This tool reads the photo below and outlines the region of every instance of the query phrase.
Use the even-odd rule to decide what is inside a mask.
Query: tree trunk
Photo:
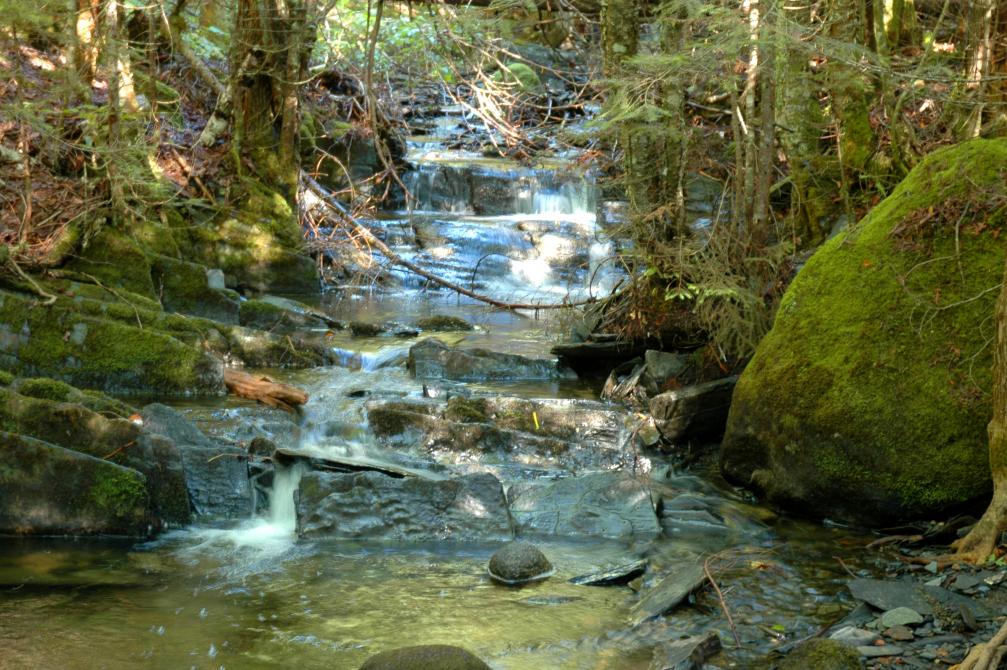
[[[990,465],[994,488],[993,497],[984,515],[968,535],[954,545],[956,552],[955,559],[962,562],[983,563],[989,558],[998,544],[1001,533],[1007,528],[1007,265],[1005,265],[1004,281],[996,306],[996,319],[997,329],[994,352],[992,402],[992,417],[988,427]]]

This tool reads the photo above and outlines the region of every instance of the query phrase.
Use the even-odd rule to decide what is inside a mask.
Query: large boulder
[[[446,480],[415,477],[395,478],[373,470],[354,474],[308,473],[301,478],[297,500],[298,531],[304,537],[320,537],[420,541],[447,540],[460,541],[501,540],[510,538],[511,530],[505,497],[500,482],[490,474],[470,475]]]
[[[932,153],[860,223],[826,243],[810,258],[784,296],[771,332],[764,338],[736,386],[722,450],[722,471],[731,481],[752,487],[777,504],[802,513],[874,524],[933,514],[953,504],[978,498],[990,491],[986,428],[991,414],[990,394],[995,302],[1004,271],[1004,203],[1007,196],[1003,166],[1007,164],[1007,140],[977,140]]]
[[[25,436],[0,431],[0,534],[65,535],[109,534],[135,536],[146,536],[152,528],[148,514],[148,496],[144,476],[135,470]]]

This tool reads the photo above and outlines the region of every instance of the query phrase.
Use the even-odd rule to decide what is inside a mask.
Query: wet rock
[[[861,670],[863,665],[857,652],[850,647],[834,640],[815,638],[802,643],[798,646],[776,665],[776,670]]]
[[[662,615],[678,606],[692,593],[702,586],[707,579],[702,565],[695,563],[683,563],[654,586],[642,592],[641,598],[632,608],[630,618],[631,625],[638,625],[648,620]]]
[[[693,439],[710,438],[718,437],[723,433],[731,403],[732,393],[738,377],[729,377],[723,379],[665,392],[650,399],[649,407],[658,429],[666,441],[673,444]]]
[[[488,573],[492,579],[506,585],[519,585],[544,580],[551,576],[555,571],[552,565],[543,553],[533,544],[521,541],[516,541],[507,544],[492,555],[488,568]]]
[[[487,474],[470,475],[442,481],[434,481],[413,477],[395,478],[376,472],[345,474],[313,472],[302,476],[297,501],[298,532],[305,537],[359,538],[420,541],[439,540],[467,541],[507,539],[511,537],[511,528],[502,487],[496,478]]]
[[[912,641],[915,636],[912,630],[904,625],[898,625],[889,628],[883,631],[883,635],[888,638],[895,641]]]
[[[387,329],[384,325],[362,322],[351,322],[349,325],[349,330],[354,337],[375,337],[387,331]]]
[[[552,361],[496,352],[481,348],[465,349],[452,348],[436,339],[430,338],[417,343],[410,349],[407,367],[416,379],[446,379],[460,381],[468,381],[575,378],[575,374]]]
[[[249,454],[244,450],[209,438],[179,412],[170,407],[156,403],[145,406],[141,413],[145,430],[172,439],[181,454],[189,498],[196,514],[200,516],[231,518],[247,518],[252,510],[252,494],[247,465]]]
[[[693,636],[680,640],[664,643],[655,649],[649,670],[703,670],[706,660],[720,651],[722,647],[719,636],[715,633],[708,633],[704,635]]]
[[[939,587],[926,585],[911,581],[887,581],[861,578],[850,580],[847,584],[853,596],[880,610],[886,611],[901,607],[909,608],[922,615],[934,614],[934,604],[949,606],[956,610],[964,607],[974,619],[987,620],[993,616],[993,612],[983,604],[958,594]]]
[[[242,301],[240,305],[239,320],[241,326],[275,332],[288,332],[292,330],[325,327],[342,327],[339,323],[327,318],[292,300],[267,295],[259,298]]]
[[[643,575],[649,562],[645,559],[632,562],[571,578],[569,582],[578,585],[600,586],[621,585],[626,584]]]
[[[873,644],[878,638],[877,633],[865,629],[852,626],[843,626],[829,635],[829,639],[835,640],[854,647]]]
[[[301,368],[335,364],[339,361],[322,334],[308,332],[274,333],[252,328],[233,326],[227,329],[225,336],[228,355],[239,360],[249,367],[284,367]]]
[[[415,325],[422,331],[442,332],[451,331],[470,331],[474,329],[473,325],[464,319],[459,317],[444,315],[435,315],[418,320]]]
[[[642,359],[638,358],[616,367],[609,376],[602,392],[602,399],[625,402],[641,407],[645,406],[650,398],[681,385],[681,377],[694,368],[698,367],[699,361],[695,354],[647,350]]]
[[[511,514],[519,533],[573,536],[593,536],[614,538],[653,537],[661,533],[649,489],[634,477],[620,472],[601,472],[562,479],[547,483],[537,482],[516,483],[507,491]]]
[[[425,464],[425,469],[410,466],[364,455],[351,456],[334,454],[327,450],[310,447],[300,447],[296,448],[280,448],[275,450],[274,454],[277,459],[287,462],[305,460],[315,469],[342,472],[352,472],[375,471],[395,478],[416,477],[433,481],[442,481],[448,478],[443,468],[434,463]]]
[[[469,652],[458,647],[443,645],[423,645],[386,651],[371,657],[361,666],[359,670],[492,670],[488,665]]]
[[[924,619],[917,611],[907,607],[898,607],[884,612],[880,618],[880,623],[882,628],[889,628],[897,626],[904,626],[922,623]]]
[[[110,534],[142,537],[150,534],[152,527],[148,512],[148,493],[143,475],[135,470],[25,436],[0,431],[0,534],[29,535],[77,535]]]

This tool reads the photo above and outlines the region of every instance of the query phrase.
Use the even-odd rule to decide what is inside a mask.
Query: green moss
[[[244,301],[240,304],[239,321],[242,326],[260,328],[266,330],[270,330],[278,326],[285,325],[287,320],[288,311],[278,306],[263,300],[251,299]]]
[[[51,400],[59,402],[65,402],[74,393],[75,389],[71,386],[63,382],[47,378],[31,378],[19,381],[16,388],[17,392],[23,395],[35,398]]]
[[[109,226],[104,226],[66,266],[67,270],[95,278],[110,289],[124,289],[152,299],[156,299],[150,275],[150,267],[145,254],[136,242],[128,237],[126,233],[116,230]]]
[[[489,420],[488,411],[488,404],[486,398],[467,398],[460,396],[456,396],[448,399],[444,415],[447,420],[468,423],[484,423]]]
[[[13,382],[16,377],[8,371],[0,369],[0,386],[9,386]]]
[[[126,517],[138,510],[143,510],[147,503],[147,495],[143,477],[139,473],[127,470],[116,470],[110,472],[96,481],[92,486],[89,492],[89,499],[95,509],[104,515],[110,515],[116,517]]]
[[[183,314],[208,318],[225,323],[237,323],[239,307],[237,294],[232,291],[213,289],[208,286],[207,268],[202,265],[179,260],[166,256],[159,255],[151,257],[151,277],[165,310]]]
[[[155,391],[166,394],[216,393],[223,389],[220,367],[200,349],[186,344],[165,333],[113,320],[82,315],[74,301],[63,299],[41,310],[29,298],[9,292],[0,292],[0,339],[6,344],[0,352],[0,365],[21,374],[44,375],[83,387],[127,393]]]
[[[855,228],[825,244],[807,263],[783,298],[772,332],[764,339],[736,388],[722,454],[725,473],[746,484],[753,480],[773,500],[808,512],[875,523],[926,514],[981,496],[990,489],[985,429],[991,412],[989,397],[994,305],[1004,268],[1004,240],[999,227],[1007,191],[1001,170],[1007,163],[1007,141],[976,141],[931,154]]]

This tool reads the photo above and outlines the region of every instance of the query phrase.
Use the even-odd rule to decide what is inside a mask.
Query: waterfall
[[[274,479],[269,504],[269,523],[281,532],[294,533],[296,529],[296,508],[294,498],[301,478],[307,467],[300,460],[289,466],[282,466],[277,463],[274,467]]]

